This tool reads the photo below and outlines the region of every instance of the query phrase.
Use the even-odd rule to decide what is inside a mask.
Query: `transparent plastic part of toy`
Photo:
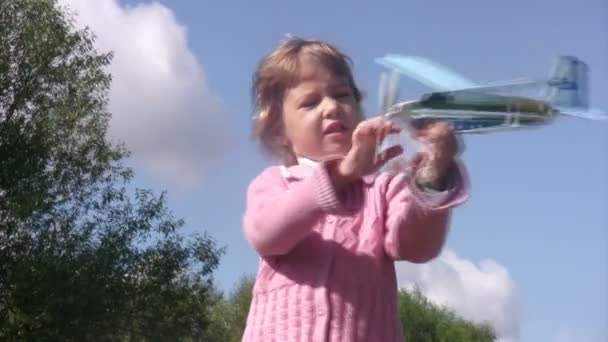
[[[386,163],[379,171],[382,172],[387,172],[395,174],[399,173],[403,173],[408,177],[412,171],[414,159],[418,153],[422,151],[423,147],[422,143],[416,140],[414,136],[414,129],[406,119],[394,118],[388,119],[396,124],[401,130],[398,134],[390,134],[386,136],[377,149],[377,154],[379,154],[392,146],[399,145],[404,149],[402,154]]]

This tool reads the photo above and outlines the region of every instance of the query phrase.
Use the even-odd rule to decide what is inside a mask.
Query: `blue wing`
[[[388,54],[383,57],[374,59],[380,65],[398,72],[412,78],[425,85],[435,89],[444,91],[462,89],[477,87],[478,85],[462,76],[457,74],[438,64],[429,60],[420,57],[412,56],[406,56],[394,54]]]
[[[560,114],[576,117],[584,119],[595,120],[608,120],[608,114],[604,111],[597,109],[584,109],[573,107],[558,107]]]

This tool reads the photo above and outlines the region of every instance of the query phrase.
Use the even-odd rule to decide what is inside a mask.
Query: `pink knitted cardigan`
[[[327,165],[322,163],[314,165],[298,165],[288,168],[276,166],[269,167],[253,180],[247,191],[246,209],[243,220],[245,237],[261,257],[245,331],[242,342],[334,341],[403,342],[402,328],[397,313],[397,288],[394,261],[405,260],[416,263],[426,262],[439,254],[445,239],[451,209],[466,200],[468,188],[463,166],[459,163],[456,169],[456,179],[450,191],[431,195],[413,188],[403,175],[382,174],[366,177],[343,193],[337,194],[332,187],[326,169]]]

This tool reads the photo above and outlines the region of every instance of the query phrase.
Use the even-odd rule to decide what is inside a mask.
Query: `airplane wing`
[[[517,92],[532,91],[538,92],[542,89],[548,84],[546,80],[516,79],[514,80],[496,83],[491,83],[467,88],[451,90],[449,92],[453,93],[458,92],[474,92],[495,93],[504,94]]]
[[[604,111],[597,109],[572,108],[569,107],[558,107],[560,113],[566,115],[585,119],[596,120],[608,120],[608,114]]]
[[[547,80],[517,79],[495,83],[481,84],[477,84],[437,63],[421,57],[413,56],[407,56],[395,54],[388,54],[383,57],[374,59],[378,64],[407,76],[419,82],[438,91],[461,92],[500,92],[504,93],[531,90],[537,91],[547,85]]]
[[[476,87],[478,85],[462,76],[457,74],[438,64],[429,60],[420,57],[412,56],[406,56],[394,54],[388,54],[383,57],[374,59],[380,65],[398,72],[414,79],[432,88],[445,91],[470,88]]]

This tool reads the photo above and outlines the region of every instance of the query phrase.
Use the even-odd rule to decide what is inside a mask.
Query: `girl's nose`
[[[335,99],[331,98],[325,98],[324,101],[322,109],[324,117],[328,117],[332,118],[336,117],[339,113],[339,105],[337,101]]]

